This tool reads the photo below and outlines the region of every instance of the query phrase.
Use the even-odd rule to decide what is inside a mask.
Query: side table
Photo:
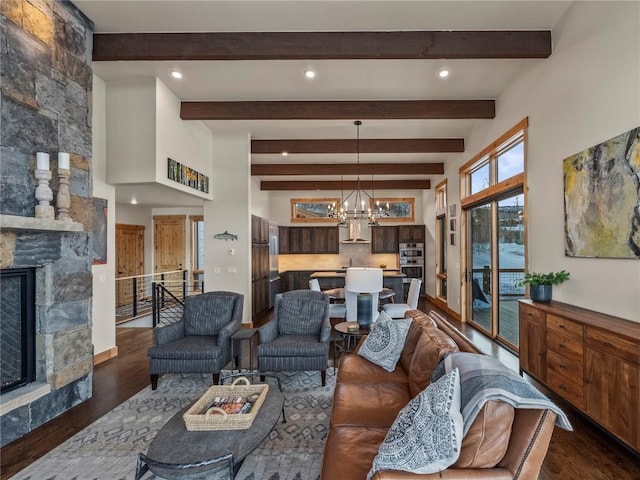
[[[239,373],[241,369],[243,351],[243,341],[248,341],[249,347],[249,371],[254,372],[253,363],[253,347],[254,343],[253,338],[258,333],[258,328],[242,328],[231,336],[232,359],[235,359],[235,347],[237,342],[239,347],[238,365],[237,365]]]
[[[342,336],[342,345],[338,345],[336,341],[334,344],[334,352],[333,350],[334,358],[334,368],[337,368],[336,357],[337,351],[339,350],[341,354],[352,352],[357,344],[360,338],[369,334],[370,332],[370,328],[360,328],[357,322],[342,322],[335,325],[334,329]],[[350,331],[349,326],[355,326],[359,328],[356,330]]]

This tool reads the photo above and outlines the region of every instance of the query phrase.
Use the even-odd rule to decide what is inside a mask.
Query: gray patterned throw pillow
[[[391,319],[383,310],[373,325],[371,330],[358,352],[358,354],[389,372],[394,371],[403,350],[406,338],[412,319]]]
[[[405,471],[422,474],[435,473],[447,468],[455,463],[461,452],[463,422],[460,410],[460,390],[459,371],[455,369],[430,385],[410,401],[399,413],[391,427],[373,462],[372,468],[367,476],[368,480],[378,471],[387,470]]]

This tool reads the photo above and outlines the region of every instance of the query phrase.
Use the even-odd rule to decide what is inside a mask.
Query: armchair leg
[[[321,380],[322,386],[326,386],[326,370],[321,370]]]
[[[159,375],[157,374],[151,374],[150,377],[152,390],[156,390],[157,388]]]
[[[213,385],[218,385],[220,380],[220,374],[218,373],[213,373],[212,376]]]

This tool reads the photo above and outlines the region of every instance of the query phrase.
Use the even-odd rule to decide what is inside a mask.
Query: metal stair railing
[[[152,281],[152,311],[153,327],[167,325],[181,320],[184,309],[184,299],[188,296],[202,293],[204,286],[202,282],[168,280]]]

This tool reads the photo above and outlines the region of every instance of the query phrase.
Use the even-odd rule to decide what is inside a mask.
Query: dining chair
[[[420,279],[412,278],[410,284],[407,299],[407,303],[389,303],[382,306],[383,310],[392,318],[404,318],[407,311],[410,310],[417,309],[422,280]]]
[[[331,303],[329,308],[330,318],[338,318],[342,319],[346,318],[346,304],[337,304]],[[318,279],[309,279],[309,289],[313,291],[321,291]]]
[[[345,289],[346,321],[357,321],[362,326],[367,326],[374,322],[378,316],[378,296],[383,287],[383,269],[379,268],[357,267],[351,267],[346,270]],[[366,297],[361,296],[359,300],[358,295],[366,294]],[[358,309],[362,310],[358,314]]]

